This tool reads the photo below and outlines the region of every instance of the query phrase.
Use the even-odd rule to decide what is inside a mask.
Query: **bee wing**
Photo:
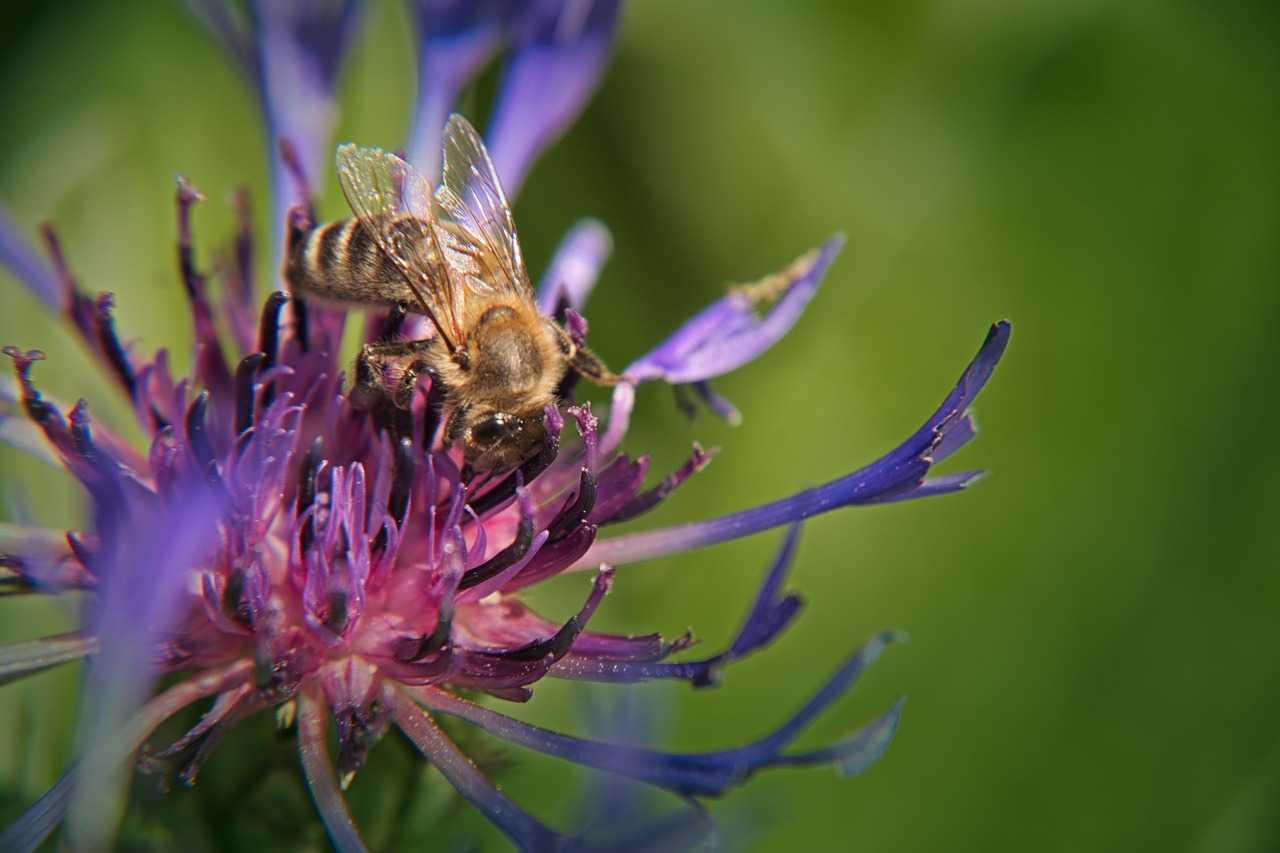
[[[347,143],[338,147],[335,157],[340,185],[351,210],[371,238],[402,274],[406,283],[451,350],[463,337],[457,290],[450,280],[456,278],[442,261],[443,256],[435,222],[435,204],[429,182],[403,159],[381,149]]]
[[[457,282],[476,294],[506,294],[533,301],[533,294],[524,265],[511,210],[481,137],[466,119],[456,113],[450,116],[443,133],[443,183],[435,190],[441,247]]]

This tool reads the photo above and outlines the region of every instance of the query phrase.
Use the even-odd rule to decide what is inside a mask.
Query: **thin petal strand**
[[[80,632],[64,634],[13,644],[0,648],[0,686],[62,663],[80,659],[99,650],[97,638]]]
[[[384,699],[391,708],[395,723],[425,756],[472,805],[523,851],[551,851],[563,848],[567,840],[527,814],[497,789],[439,727],[415,702],[389,688],[384,691]],[[405,693],[412,693],[412,689],[406,688]]]
[[[777,596],[794,559],[799,530],[797,523],[790,528],[781,550],[765,579],[752,610],[729,649],[704,660],[667,663],[653,661],[612,660],[600,655],[576,655],[572,652],[553,667],[549,674],[570,679],[626,683],[662,678],[686,680],[698,688],[718,684],[724,666],[768,644],[790,625],[803,605],[797,595]],[[672,650],[681,648],[677,643]]]
[[[597,541],[569,570],[590,570],[600,563],[623,564],[684,551],[734,539],[847,506],[928,496],[965,487],[976,475],[967,474],[938,479],[936,486],[925,480],[935,461],[934,452],[941,445],[953,453],[957,446],[946,441],[949,431],[959,428],[966,439],[974,435],[967,408],[986,383],[1008,344],[1010,327],[1006,321],[994,325],[975,358],[941,406],[910,439],[879,460],[838,479],[772,503],[705,521]]]
[[[767,767],[809,764],[821,759],[842,769],[868,766],[885,750],[897,722],[900,701],[866,726],[827,748],[788,756],[783,751],[815,717],[845,693],[888,644],[900,636],[885,631],[856,651],[798,712],[768,736],[738,749],[697,753],[670,753],[589,741],[548,731],[473,704],[436,687],[409,687],[404,690],[429,709],[461,718],[490,734],[554,757],[627,777],[680,794],[695,796],[718,796]]]
[[[334,847],[341,853],[360,853],[367,849],[358,832],[340,789],[326,746],[326,710],[319,696],[308,690],[298,695],[298,740],[300,757],[310,792]]]

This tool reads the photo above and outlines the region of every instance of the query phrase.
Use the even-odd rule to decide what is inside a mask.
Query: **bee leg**
[[[409,410],[412,400],[412,395],[420,378],[425,374],[431,378],[434,386],[438,387],[439,383],[438,373],[429,364],[425,359],[418,358],[405,367],[397,384],[394,399],[395,405],[399,408]]]
[[[598,356],[585,347],[575,346],[574,350],[568,354],[568,364],[575,372],[599,385],[606,386],[613,386],[622,381],[623,377],[612,373]]]
[[[380,341],[363,345],[355,364],[355,376],[348,395],[353,407],[361,411],[372,411],[389,402],[401,409],[408,408],[414,384],[422,374],[431,372],[422,355],[430,345],[431,341]]]
[[[575,341],[572,336],[556,323],[549,323],[555,331],[569,368],[579,375],[586,378],[599,385],[608,386],[616,385],[624,378],[612,373],[600,358],[584,345]]]

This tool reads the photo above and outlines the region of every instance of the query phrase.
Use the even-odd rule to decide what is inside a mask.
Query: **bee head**
[[[503,470],[516,467],[539,452],[546,433],[543,412],[521,416],[499,411],[489,411],[460,418],[462,422],[455,425],[467,461],[476,470]]]

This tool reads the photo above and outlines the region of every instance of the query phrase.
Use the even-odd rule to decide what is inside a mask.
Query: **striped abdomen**
[[[385,254],[358,219],[349,218],[307,230],[293,228],[290,233],[285,277],[292,288],[324,300],[350,303],[415,306],[416,302],[399,267]],[[390,227],[391,238],[411,239],[419,224],[403,219]]]

